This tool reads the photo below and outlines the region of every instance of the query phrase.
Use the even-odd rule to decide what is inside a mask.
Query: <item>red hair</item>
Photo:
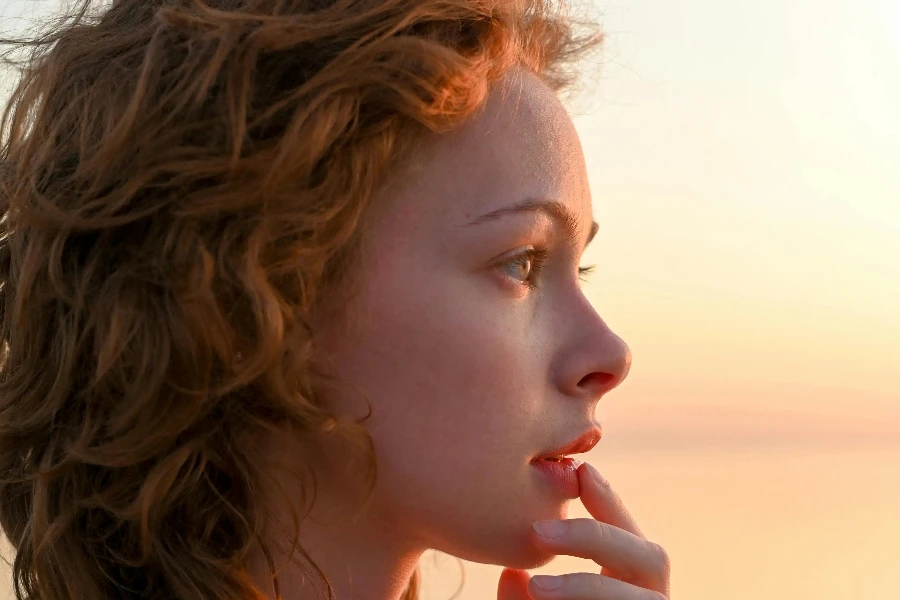
[[[358,440],[370,452],[372,484],[376,466],[362,425],[337,421],[320,400],[330,380],[314,366],[313,317],[352,287],[356,252],[373,194],[394,177],[428,135],[458,127],[484,103],[493,82],[514,65],[524,64],[560,93],[573,82],[573,60],[600,41],[599,32],[577,29],[563,7],[543,0],[505,2],[482,0],[115,0],[101,10],[86,0],[31,39],[3,40],[7,58],[26,49],[20,78],[3,116],[0,173],[0,525],[15,549],[13,572],[16,600],[200,599],[241,600],[265,597],[253,584],[244,561],[266,527],[259,491],[278,480],[253,441],[276,429],[304,436],[331,429]],[[415,598],[418,577],[412,577],[406,597]],[[321,572],[310,560],[308,566],[331,591]]]

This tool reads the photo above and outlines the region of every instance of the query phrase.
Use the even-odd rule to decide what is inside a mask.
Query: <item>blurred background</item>
[[[605,50],[595,58],[571,111],[584,147],[600,231],[582,263],[599,265],[585,290],[600,313],[631,346],[635,361],[630,376],[598,409],[605,439],[585,457],[609,479],[648,537],[669,550],[674,600],[790,600],[813,597],[822,600],[900,597],[900,146],[900,2],[892,0],[756,0],[752,2],[707,0],[594,2],[579,12],[602,21],[608,34]],[[495,598],[500,567],[469,563],[435,552],[423,558],[424,600],[486,600]],[[18,30],[60,4],[59,0],[0,0],[0,32]],[[561,556],[533,574],[600,570],[590,561]],[[589,516],[579,501],[572,502],[569,517]]]

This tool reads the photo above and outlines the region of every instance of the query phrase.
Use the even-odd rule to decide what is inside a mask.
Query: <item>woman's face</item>
[[[532,568],[552,559],[531,546],[530,531],[533,520],[565,517],[568,498],[529,462],[536,456],[563,445],[595,426],[592,416],[599,399],[627,375],[631,358],[626,344],[610,330],[582,293],[578,270],[580,258],[594,230],[584,158],[573,124],[554,93],[529,72],[515,69],[489,99],[483,112],[456,131],[436,138],[427,159],[402,182],[383,194],[377,217],[370,225],[360,291],[348,306],[351,325],[322,338],[337,375],[366,392],[373,411],[365,425],[374,440],[379,474],[370,504],[371,514],[389,524],[392,536],[474,561]],[[341,415],[358,417],[366,413],[366,404],[348,388],[332,401]],[[574,238],[569,237],[564,222],[548,210],[514,210],[527,203],[554,202],[571,215]],[[541,268],[526,253],[534,248],[549,253]]]

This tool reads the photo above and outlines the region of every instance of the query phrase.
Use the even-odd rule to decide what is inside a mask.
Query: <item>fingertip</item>
[[[526,571],[506,567],[501,573],[498,585],[498,600],[530,600],[530,595],[528,592],[528,587],[530,576]]]
[[[581,475],[587,478],[596,484],[603,487],[607,487],[609,484],[607,480],[603,476],[594,466],[587,462],[584,462],[582,466],[585,472]]]

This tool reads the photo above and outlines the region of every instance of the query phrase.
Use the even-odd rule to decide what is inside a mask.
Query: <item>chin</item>
[[[527,546],[519,546],[502,550],[494,549],[483,549],[475,552],[454,554],[464,560],[477,563],[495,565],[524,570],[539,568],[551,562],[557,555],[549,553],[534,546],[529,541]]]
[[[552,561],[558,555],[547,553],[536,548],[527,553],[522,553],[522,556],[511,557],[512,559],[499,564],[504,567],[506,567],[523,570],[529,570],[538,568],[546,565]]]
[[[531,521],[516,527],[516,533],[511,535],[495,534],[466,545],[463,547],[436,549],[471,562],[495,565],[525,570],[537,568],[545,565],[552,561],[557,555],[538,547],[533,543]],[[565,518],[565,508],[560,515],[541,515],[540,519]]]

